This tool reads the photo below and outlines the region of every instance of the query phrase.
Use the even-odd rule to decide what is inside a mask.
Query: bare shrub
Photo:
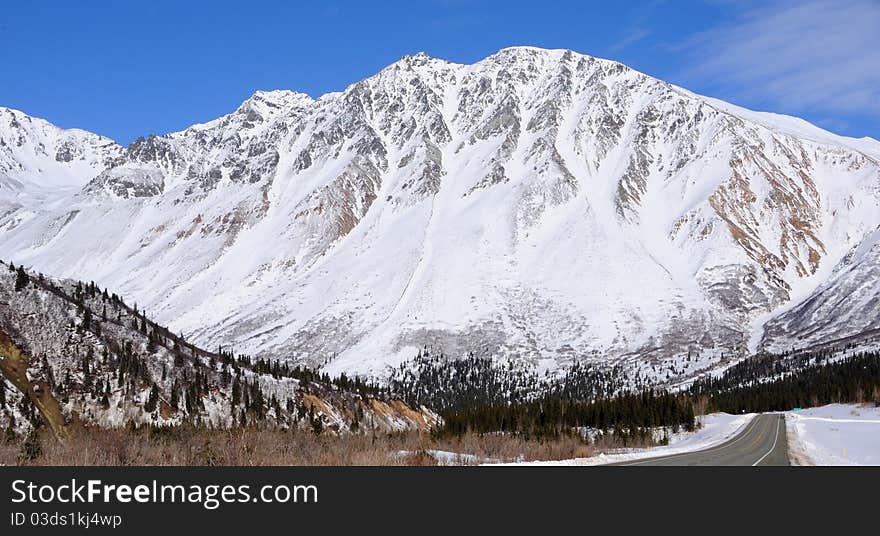
[[[304,431],[271,430],[252,427],[217,429],[185,425],[173,428],[151,429],[83,427],[75,431],[67,441],[59,442],[46,428],[39,431],[40,451],[29,458],[21,457],[24,438],[10,444],[0,444],[0,463],[33,465],[114,466],[135,465],[158,466],[266,466],[289,465],[312,466],[429,466],[439,464],[435,450],[452,453],[444,458],[443,463],[462,464],[570,459],[588,457],[621,447],[648,446],[647,441],[637,446],[631,438],[625,445],[612,436],[602,436],[589,443],[576,436],[561,437],[556,439],[537,439],[505,434],[468,434],[439,438],[423,433],[319,435]]]

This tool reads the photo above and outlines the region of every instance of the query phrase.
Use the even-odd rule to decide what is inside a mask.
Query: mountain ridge
[[[657,77],[636,69],[616,60],[580,53],[570,49],[558,48],[550,49],[526,45],[515,45],[502,48],[482,61],[488,60],[502,53],[514,53],[518,51],[529,51],[543,53],[563,53],[567,52],[615,65],[619,65],[629,70],[649,78],[666,84],[689,95],[715,103],[732,115],[736,116],[745,113],[753,117],[767,116],[769,124],[774,123],[768,119],[779,118],[803,124],[810,130],[824,134],[823,138],[831,138],[839,141],[864,142],[875,146],[856,150],[880,151],[880,140],[867,135],[859,138],[842,135],[825,129],[796,116],[769,111],[756,111],[724,101],[721,99],[693,92],[682,86],[664,81]],[[326,92],[316,97],[291,89],[283,88],[255,90],[249,97],[240,103],[236,111],[255,97],[262,96],[285,95],[305,97],[314,102],[340,94],[359,82],[354,82],[342,90]],[[432,56],[423,51],[407,54],[381,70],[385,70],[403,62],[414,59],[426,59],[455,66],[465,66],[473,64],[458,63],[439,57]],[[171,131],[163,134],[155,133],[143,134],[140,138],[155,136],[167,136],[184,132],[195,127],[204,127],[223,117],[193,124],[181,130]],[[17,113],[41,121],[52,124],[49,119],[29,114],[17,108],[0,106],[0,110]],[[127,147],[109,137],[76,127],[65,128],[55,127],[65,131],[77,131],[88,134],[93,134],[114,142],[121,147]],[[790,135],[796,132],[785,131]],[[775,124],[775,128],[779,128],[780,124]]]

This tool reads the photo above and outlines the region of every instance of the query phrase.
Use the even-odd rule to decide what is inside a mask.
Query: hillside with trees
[[[317,434],[379,431],[428,430],[437,423],[437,416],[426,408],[410,406],[358,378],[333,378],[303,368],[257,360],[224,347],[206,351],[151,320],[148,313],[114,293],[90,283],[52,280],[9,263],[0,267],[0,366],[0,427],[8,437],[22,437],[46,424],[58,437],[64,437],[76,426],[124,427],[163,427],[187,425],[224,428],[254,425],[278,429],[303,429]]]

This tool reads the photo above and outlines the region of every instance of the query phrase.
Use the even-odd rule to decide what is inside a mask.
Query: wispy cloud
[[[656,9],[663,7],[667,2],[667,0],[650,0],[629,9],[625,18],[629,20],[624,24],[625,32],[622,37],[608,47],[609,52],[618,52],[644,40],[654,34],[650,27],[655,17]]]
[[[762,103],[788,113],[849,114],[880,117],[880,3],[876,0],[810,0],[799,2],[774,0],[759,5],[746,1],[727,4],[738,7],[741,16],[734,21],[694,35],[681,47],[691,60],[686,77],[696,77],[728,95],[753,103]]]
[[[609,51],[616,52],[626,48],[646,38],[651,35],[651,31],[643,28],[637,28],[632,30],[629,34],[625,36],[609,47]]]

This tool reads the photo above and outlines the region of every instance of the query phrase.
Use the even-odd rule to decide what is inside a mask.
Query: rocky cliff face
[[[323,366],[328,370],[380,373],[430,343],[456,353],[512,356],[549,365],[577,360],[642,364],[696,358],[705,368],[744,353],[769,314],[821,284],[840,260],[880,223],[880,143],[838,137],[796,119],[753,112],[685,91],[614,62],[565,51],[521,47],[504,50],[473,65],[458,65],[419,54],[405,58],[343,91],[315,99],[289,91],[258,92],[228,116],[178,133],[141,139],[124,149],[108,146],[81,180],[84,186],[57,203],[26,202],[0,216],[0,249],[8,257],[54,275],[88,277],[136,298],[165,322],[210,347],[224,339],[253,354]]]

